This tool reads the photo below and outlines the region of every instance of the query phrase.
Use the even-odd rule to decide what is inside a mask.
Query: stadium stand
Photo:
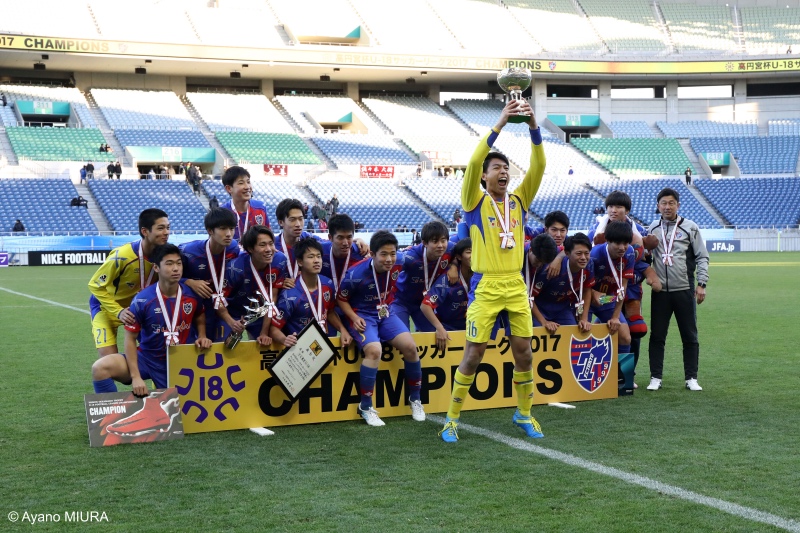
[[[768,134],[771,136],[800,136],[800,119],[780,119],[776,120],[768,120]]]
[[[175,93],[170,91],[150,91],[126,89],[92,89],[91,93],[111,128],[116,129],[133,129],[194,130],[198,129],[188,111]]]
[[[747,52],[752,53],[766,52],[771,53],[784,53],[789,45],[795,45],[800,44],[800,36],[797,30],[800,26],[800,8],[787,8],[751,7],[741,7],[742,32]]]
[[[109,222],[114,231],[138,231],[138,214],[146,208],[159,207],[169,214],[171,231],[204,231],[203,220],[206,210],[184,181],[160,180],[89,180],[89,188],[96,199],[101,210]]]
[[[43,100],[53,102],[66,102],[71,104],[71,109],[77,116],[82,127],[95,128],[97,126],[88,107],[86,100],[81,92],[77,88],[37,86],[15,85],[0,85],[0,92],[6,94],[9,102],[20,100]],[[14,118],[14,123],[6,122],[4,118],[5,125],[10,126],[16,125],[16,118]]]
[[[525,28],[535,28],[535,36],[538,42],[548,51],[580,51],[605,52],[606,48],[586,18],[579,15],[572,0],[503,0],[509,11]]]
[[[24,158],[41,161],[115,161],[115,154],[99,152],[99,146],[106,141],[99,129],[87,128],[52,128],[30,127],[10,127],[6,129],[12,146],[18,158]]]
[[[354,11],[346,0],[305,0],[301,3],[294,0],[271,0],[270,3],[284,27],[297,41],[307,43],[331,43],[354,42],[360,38],[361,23]],[[313,13],[313,18],[308,14]]]
[[[673,123],[669,123],[662,121],[657,121],[656,125],[663,132],[666,137],[677,138],[718,137],[735,137],[758,136],[758,124],[754,121],[748,121],[740,123],[711,121],[681,121]]]
[[[383,132],[382,128],[377,124],[350,98],[339,95],[278,95],[276,100],[290,115],[305,134],[312,134],[317,133],[318,129],[346,129],[374,134]]]
[[[652,3],[645,0],[627,0],[623,2],[609,2],[605,0],[580,0],[580,4],[589,17],[592,24],[609,48],[612,53],[668,52],[668,45],[653,11]]]
[[[705,6],[686,3],[676,3],[662,2],[658,4],[665,18],[668,28],[677,52],[682,53],[700,51],[711,51],[728,52],[735,49],[737,45],[734,38],[734,29],[729,6]]]
[[[253,190],[253,198],[265,203],[272,228],[277,232],[280,228],[275,216],[275,210],[279,202],[286,198],[295,198],[307,203],[311,208],[317,200],[303,189],[297,186],[294,182],[289,180],[252,178],[251,183]],[[215,194],[221,205],[231,199],[220,180],[204,180],[201,185],[206,195],[210,198]]]
[[[17,126],[18,122],[16,115],[12,107],[10,106],[0,106],[0,120],[3,126],[9,127],[10,126]],[[9,102],[11,101],[9,98]]]
[[[395,5],[384,1],[366,0],[351,0],[351,4],[364,22],[377,42],[371,44],[379,46],[398,48],[404,50],[447,50],[460,49],[461,45],[439,17],[425,0],[408,0],[404,1],[401,8],[391,10],[391,16],[387,16],[387,7]],[[414,36],[425,36],[424,40]]]
[[[646,122],[642,121],[612,121],[607,124],[614,134],[614,138],[653,138],[657,136],[655,134],[650,128]]]
[[[293,133],[295,132],[273,105],[264,95],[256,94],[234,94],[189,92],[187,98],[211,131]]]
[[[203,44],[214,46],[236,46],[262,48],[283,47],[287,44],[279,33],[277,29],[279,23],[272,12],[263,1],[247,2],[237,0],[237,3],[227,2],[222,2],[216,7],[208,7],[204,6],[187,10],[187,14],[200,39]],[[235,32],[220,31],[220,28],[236,28]]]
[[[514,17],[507,9],[499,8],[496,2],[489,0],[427,0],[439,17],[445,23],[465,49],[479,51],[484,53],[505,54],[510,53],[527,54],[540,52],[542,47]],[[487,39],[485,35],[487,26],[492,27],[503,28],[503,39]],[[456,12],[461,16],[453,16]],[[536,27],[538,32],[540,22]]]
[[[666,179],[603,179],[591,180],[589,184],[604,196],[615,190],[620,190],[627,193],[631,197],[632,203],[631,215],[647,225],[659,216],[655,214],[656,202],[657,195],[663,188],[668,187],[675,189],[680,195],[680,214],[694,221],[702,227],[720,227],[719,223],[698,200],[687,187],[682,179],[676,178],[668,178]],[[699,184],[710,180],[696,180],[694,184]]]
[[[362,103],[368,107],[394,134],[399,136],[419,134],[421,129],[424,129],[426,135],[469,135],[471,132],[427,97],[411,97],[391,96],[377,97],[371,96],[362,99]]]
[[[696,184],[698,188],[723,216],[735,226],[780,226],[797,225],[800,220],[800,189],[797,178],[725,178],[716,180],[698,180]]]
[[[86,39],[99,38],[99,32],[93,21],[86,0],[36,0],[35,5],[24,2],[3,2],[2,9],[2,28],[3,32],[32,35],[56,36]],[[32,10],[37,14],[32,16]]]
[[[572,144],[602,166],[618,176],[628,176],[633,177],[645,175],[682,175],[687,167],[692,167],[691,163],[677,140],[660,138],[642,139],[573,138]]]
[[[236,132],[219,131],[215,134],[218,140],[233,159],[242,164],[246,163],[271,164],[319,164],[320,160],[298,135],[290,133]]]
[[[499,100],[481,99],[451,99],[444,104],[451,110],[473,130],[477,133],[482,136],[497,123],[497,119],[501,112],[504,106],[503,102]],[[527,124],[521,123],[517,124],[509,123],[503,128],[503,133],[527,134],[528,128]],[[540,125],[543,137],[551,136],[553,134]]]
[[[411,165],[417,162],[394,142],[391,137],[383,135],[337,134],[330,134],[311,136],[311,140],[337,165],[357,165],[364,164],[387,165]]]
[[[198,131],[142,130],[119,129],[114,132],[122,146],[151,146],[174,147],[191,147],[206,148],[211,146],[206,138]]]
[[[347,180],[333,181],[315,180],[309,183],[309,187],[314,194],[324,202],[337,193],[340,203],[339,212],[346,213],[354,220],[363,223],[367,229],[394,229],[400,224],[406,225],[409,230],[420,227],[431,219],[408,195],[404,194],[392,180],[372,179],[374,180]],[[391,203],[386,201],[391,198]]]
[[[717,153],[722,152],[731,152],[736,159],[742,174],[781,174],[786,173],[795,174],[800,153],[800,137],[792,136],[777,136],[775,137],[703,137],[690,139],[691,145],[693,150],[698,153],[705,152]]]
[[[102,36],[108,39],[119,41],[129,41],[186,44],[199,44],[198,36],[191,24],[183,6],[173,6],[163,2],[158,4],[148,6],[146,2],[114,2],[110,3],[102,0],[96,0],[89,3],[91,14]]]
[[[97,228],[85,207],[70,207],[70,200],[79,195],[71,180],[62,178],[46,179],[26,178],[24,179],[0,179],[0,232],[10,232],[16,219],[20,219],[28,232],[45,232],[63,235],[69,232],[96,232]]]
[[[402,141],[419,157],[425,152],[430,152],[426,155],[434,158],[435,166],[466,166],[477,144],[478,137],[461,135],[455,136],[409,135],[402,135]]]

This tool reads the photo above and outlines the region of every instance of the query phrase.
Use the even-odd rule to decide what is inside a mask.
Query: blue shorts
[[[361,316],[364,320],[366,324],[366,328],[364,332],[357,331],[348,319],[348,330],[356,343],[362,350],[365,345],[372,343],[390,341],[402,333],[409,333],[409,329],[403,324],[399,317],[393,315],[390,310],[390,316],[379,320],[373,316]]]
[[[546,320],[557,323],[561,326],[570,325],[577,325],[576,317],[572,311],[575,308],[570,305],[572,304],[563,305],[565,304],[549,306],[537,303],[537,307]],[[537,327],[543,326],[534,317],[533,321],[533,325]]]
[[[643,295],[642,284],[640,283],[633,283],[629,282],[626,289],[625,301],[636,300],[642,300]]]
[[[421,332],[435,332],[435,327],[426,319],[418,304],[415,308],[411,308],[411,305],[396,299],[390,306],[390,310],[391,314],[399,318],[406,328],[410,330],[410,325],[409,318],[413,321],[416,331]]]
[[[165,358],[163,362],[145,358],[140,355],[137,358],[137,364],[141,378],[144,380],[151,379],[154,384],[157,389],[167,388],[167,362]],[[127,363],[127,356],[122,354],[125,358]]]
[[[590,309],[590,321],[592,320],[592,316],[596,317],[602,323],[607,323],[612,318],[616,303],[615,302],[611,302],[600,307],[592,306]],[[621,324],[628,324],[623,312],[620,311],[619,320]]]

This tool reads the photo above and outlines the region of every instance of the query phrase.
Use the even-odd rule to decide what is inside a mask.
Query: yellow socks
[[[533,395],[533,390],[534,386],[533,381],[533,371],[520,372],[515,370],[513,374],[514,387],[516,391],[518,402],[518,410],[523,417],[530,417]]]
[[[460,417],[460,413],[465,399],[471,386],[475,379],[475,375],[467,376],[463,375],[459,370],[456,370],[455,374],[450,406],[447,415],[451,420],[456,420]]]

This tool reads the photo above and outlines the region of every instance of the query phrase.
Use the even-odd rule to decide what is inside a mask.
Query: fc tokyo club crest
[[[509,199],[509,209],[513,210],[516,209],[516,203],[513,199]]]
[[[327,291],[323,291],[323,299],[325,302],[329,302],[330,300],[331,293]]]
[[[609,374],[612,362],[611,338],[610,334],[600,340],[592,335],[586,339],[580,340],[572,336],[571,340],[570,351],[571,356],[570,360],[572,372],[579,386],[589,393],[593,393],[602,386]]]
[[[183,312],[187,315],[191,314],[193,308],[193,304],[190,302],[186,302],[188,303],[183,303]]]
[[[264,219],[263,215],[259,214],[254,217],[257,225],[263,225]]]
[[[399,274],[399,270],[396,270],[392,272],[391,277],[393,281],[396,281],[398,278]]]

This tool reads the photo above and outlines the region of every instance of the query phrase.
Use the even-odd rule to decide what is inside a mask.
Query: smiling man
[[[270,223],[265,204],[252,198],[251,176],[247,170],[239,166],[231,166],[225,172],[222,178],[222,182],[231,199],[220,207],[231,210],[237,216],[237,223],[233,238],[239,241],[249,228],[256,225],[263,225],[269,227]]]

